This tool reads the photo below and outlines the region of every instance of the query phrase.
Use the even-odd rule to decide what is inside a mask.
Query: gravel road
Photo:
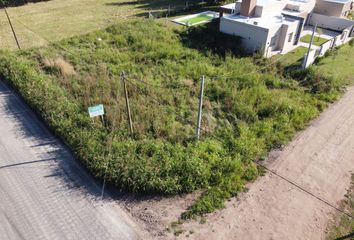
[[[126,213],[113,201],[108,199],[100,201],[100,187],[75,160],[70,153],[47,129],[23,101],[12,92],[4,83],[0,81],[0,238],[4,240],[28,239],[33,240],[48,239],[52,240],[57,239],[137,239],[141,236],[138,232],[138,228]]]
[[[241,195],[240,199],[233,199],[226,204],[226,208],[218,212],[209,215],[206,224],[202,225],[194,223],[186,224],[186,228],[194,231],[192,239],[214,239],[281,240],[285,239],[294,240],[310,240],[325,239],[327,227],[334,214],[339,214],[335,210],[317,199],[271,173],[266,173],[265,177],[260,177],[256,182],[249,185],[249,191]],[[317,119],[312,122],[311,126],[297,136],[283,151],[273,152],[272,160],[268,162],[269,168],[282,175],[319,197],[326,200],[335,206],[339,206],[339,202],[345,198],[346,190],[350,188],[351,175],[354,171],[354,89],[352,86],[341,100],[334,104]]]

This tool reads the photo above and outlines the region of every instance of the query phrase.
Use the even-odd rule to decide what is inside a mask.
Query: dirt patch
[[[200,196],[200,192],[196,192],[191,194],[172,197],[171,198],[159,197],[154,197],[152,198],[148,197],[140,198],[132,197],[128,197],[124,200],[123,204],[128,212],[130,213],[139,225],[149,233],[150,233],[150,239],[167,239],[172,237],[179,232],[182,228],[178,220],[182,213]]]

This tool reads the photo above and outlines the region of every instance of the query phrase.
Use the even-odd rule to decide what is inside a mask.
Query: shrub
[[[349,44],[352,48],[354,45],[354,39],[352,39],[349,41]]]
[[[27,1],[21,0],[0,0],[0,8],[2,8],[4,6],[18,6],[23,5],[29,3],[33,3],[45,1],[50,1],[48,0],[25,0]]]

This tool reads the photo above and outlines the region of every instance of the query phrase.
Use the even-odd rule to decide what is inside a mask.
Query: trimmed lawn
[[[339,49],[330,56],[325,58],[322,58],[319,63],[313,67],[317,68],[324,73],[330,75],[334,77],[340,78],[347,79],[348,83],[353,83],[354,79],[354,63],[353,65],[354,57],[354,47],[352,47],[348,45],[345,45]]]
[[[11,18],[21,46],[23,48],[45,45],[47,41],[30,31],[33,30],[43,36],[52,41],[57,41],[61,39],[77,35],[81,35],[106,26],[116,21],[123,21],[142,11],[141,9],[137,9],[134,5],[128,3],[133,3],[133,0],[127,0],[125,5],[123,1],[117,1],[117,5],[120,2],[123,4],[115,7],[110,0],[52,0],[52,1],[23,5],[25,6],[8,8],[8,12]],[[2,9],[0,12],[0,48],[5,48],[16,49],[16,45],[4,12]],[[30,28],[31,30],[27,29],[23,24]]]
[[[14,7],[8,8],[8,12],[12,21],[19,40],[20,46],[24,48],[47,45],[47,41],[41,37],[42,36],[51,41],[56,41],[77,35],[81,35],[106,27],[115,23],[142,17],[148,17],[148,10],[154,15],[161,11],[165,11],[170,7],[171,11],[185,7],[185,1],[175,0],[158,0],[154,1],[148,0],[114,0],[52,0],[47,2],[33,3],[18,7]],[[8,22],[4,10],[0,8],[0,48],[18,49]],[[199,0],[189,0],[189,5],[195,4]],[[31,29],[40,35],[34,34]]]
[[[292,51],[284,55],[276,56],[275,59],[282,58],[280,62],[285,66],[289,66],[295,64],[301,64],[301,62],[308,49],[304,47],[300,46],[298,47]]]
[[[321,37],[315,36],[314,39],[313,44],[317,46],[320,46],[326,42],[330,40],[322,38]],[[300,39],[301,41],[306,43],[310,43],[311,39],[311,35],[306,35],[304,36]]]

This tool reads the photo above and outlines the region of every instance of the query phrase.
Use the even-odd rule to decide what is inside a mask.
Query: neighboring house
[[[354,22],[344,18],[352,7],[353,0],[321,0],[317,1],[313,0],[243,0],[234,4],[229,4],[221,7],[220,12],[220,31],[224,33],[242,37],[244,48],[250,52],[260,52],[266,57],[270,57],[275,54],[280,53],[286,53],[297,47],[303,30],[305,25],[317,24],[321,27],[339,31],[341,34],[344,30],[348,31],[345,37],[350,37],[353,31]],[[330,6],[338,6],[338,9]]]
[[[348,15],[353,9],[353,1],[351,0],[318,0],[316,3],[314,11],[316,13],[329,16],[338,17],[342,18],[348,16]]]

